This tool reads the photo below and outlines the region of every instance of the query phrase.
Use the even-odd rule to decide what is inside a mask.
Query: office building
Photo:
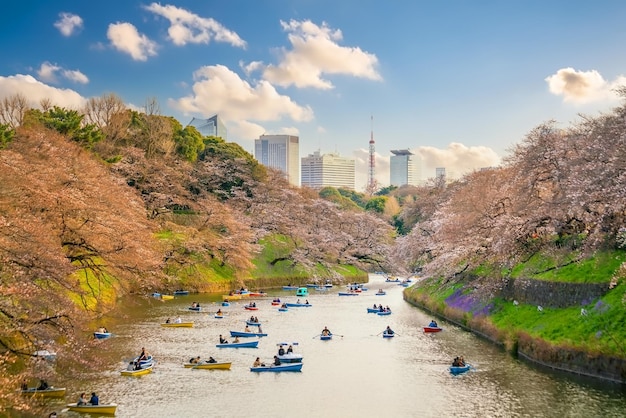
[[[295,186],[300,186],[300,168],[299,145],[299,137],[291,135],[261,135],[260,138],[255,140],[255,158],[262,164],[268,167],[276,168],[284,173],[289,183]]]
[[[317,150],[315,153],[301,159],[301,185],[316,189],[320,189],[324,187],[344,188],[354,190],[355,186],[355,161],[356,160],[331,153],[321,155]]]
[[[391,150],[392,155],[390,159],[390,185],[399,187],[405,185],[410,185],[415,186],[419,185],[421,170],[419,157],[408,150]]]
[[[187,126],[193,126],[199,131],[201,135],[206,136],[210,136],[219,137],[226,141],[227,139],[227,130],[224,124],[217,114],[207,119],[193,118]]]

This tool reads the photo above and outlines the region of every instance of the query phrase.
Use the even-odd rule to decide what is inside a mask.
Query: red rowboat
[[[442,328],[440,327],[434,327],[427,326],[423,327],[425,333],[434,333],[442,331]]]

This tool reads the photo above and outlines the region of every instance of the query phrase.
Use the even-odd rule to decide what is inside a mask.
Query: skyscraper
[[[226,141],[227,139],[227,130],[224,124],[217,114],[207,119],[193,118],[192,119],[188,126],[193,126],[204,136],[211,136],[220,137]]]
[[[421,168],[419,161],[413,153],[408,150],[390,150],[393,155],[390,159],[390,184],[394,186],[412,185],[415,186],[419,185]]]
[[[317,150],[315,153],[301,159],[301,185],[317,189],[329,186],[337,188],[344,188],[354,190],[355,186],[355,161],[356,160],[331,153],[321,155]]]
[[[255,140],[255,158],[263,165],[281,170],[284,174],[289,183],[295,186],[300,186],[300,170],[299,147],[299,137],[290,135],[261,135],[260,138]]]

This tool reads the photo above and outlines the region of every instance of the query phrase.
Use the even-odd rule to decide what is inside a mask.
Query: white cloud
[[[68,37],[72,35],[75,31],[83,27],[83,21],[81,17],[77,15],[70,13],[65,13],[59,13],[60,19],[55,22],[54,25],[60,32],[64,36]]]
[[[421,179],[435,178],[435,169],[439,167],[446,167],[446,174],[448,178],[459,178],[463,175],[475,170],[487,167],[492,167],[500,165],[500,158],[495,151],[488,147],[482,146],[468,147],[464,144],[453,142],[448,145],[446,149],[439,149],[434,147],[424,146],[410,150],[421,157],[422,162]]]
[[[146,36],[139,33],[135,27],[129,23],[116,23],[109,25],[107,32],[107,37],[110,41],[113,47],[122,52],[129,54],[134,60],[141,61],[146,61],[148,57],[157,55],[157,44]]]
[[[239,37],[236,33],[227,29],[214,19],[201,17],[184,9],[171,5],[167,5],[163,6],[158,3],[152,3],[144,9],[170,20],[170,26],[168,29],[168,34],[171,40],[175,45],[182,46],[188,43],[201,44],[208,44],[211,40],[228,43],[234,46],[245,48],[246,42]]]
[[[51,83],[57,83],[57,78],[56,73],[62,68],[58,66],[47,62],[43,62],[37,72],[38,77],[43,81]]]
[[[285,87],[292,85],[300,88],[307,87],[312,87],[320,89],[333,89],[333,84],[328,80],[321,77],[325,74],[335,74],[346,75],[374,80],[381,80],[382,78],[376,69],[378,62],[376,55],[365,52],[358,47],[349,47],[341,46],[337,43],[343,38],[340,30],[331,30],[325,22],[318,26],[310,21],[298,21],[292,20],[288,23],[280,21],[283,29],[289,33],[288,37],[292,47],[291,51],[284,48],[279,50],[281,62],[276,66],[270,65],[264,70],[263,77],[271,83]]]
[[[37,72],[39,79],[45,82],[50,83],[57,83],[58,79],[57,74],[61,74],[65,78],[73,82],[83,84],[87,84],[89,81],[88,77],[81,72],[77,70],[66,70],[56,64],[52,64],[48,62],[43,62]]]
[[[552,94],[563,97],[564,102],[570,102],[576,104],[582,104],[600,101],[612,101],[619,98],[612,90],[618,86],[626,84],[626,77],[620,76],[613,82],[607,82],[597,70],[585,71],[577,71],[570,67],[560,69],[554,74],[545,79]]]
[[[266,81],[260,81],[256,84],[252,85],[241,79],[239,75],[222,65],[200,67],[194,74],[193,94],[177,99],[169,99],[169,105],[189,115],[194,113],[209,116],[217,113],[226,121],[236,121],[240,123],[251,120],[260,121],[277,121],[285,117],[298,122],[312,120],[313,112],[310,107],[301,106],[293,101],[288,96],[280,95],[272,85]]]
[[[12,76],[4,77],[0,75],[0,99],[20,94],[27,98],[31,107],[38,108],[41,100],[48,99],[54,105],[65,108],[78,110],[82,108],[86,101],[81,95],[74,91],[69,89],[62,89],[50,86],[39,81],[30,75],[25,75],[19,74]]]

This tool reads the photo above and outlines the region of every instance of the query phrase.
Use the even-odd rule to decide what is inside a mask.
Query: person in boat
[[[91,395],[91,397],[89,401],[90,404],[95,406],[99,405],[99,398],[95,392],[92,392]]]
[[[171,323],[171,319],[170,318],[166,318],[168,319],[164,322],[167,324]]]
[[[246,325],[244,332],[248,332],[247,333],[251,332],[251,331],[248,325]]]
[[[261,362],[259,357],[257,357],[254,362],[253,365],[253,367],[264,367],[265,365],[265,364]]]
[[[40,383],[38,387],[37,386],[37,390],[45,390],[49,389],[50,386],[48,384],[46,380],[42,379],[40,379]]]
[[[258,333],[262,333],[263,332],[262,329],[261,325],[258,325],[257,329],[258,327]]]
[[[298,298],[296,302],[297,304],[301,304],[301,302],[299,298]]]
[[[309,299],[305,300],[305,304],[307,304],[308,306],[309,302],[308,300]]]
[[[210,356],[208,360],[206,360],[206,363],[217,363],[217,362],[214,358]]]
[[[288,308],[286,304],[287,303],[283,303],[281,307],[282,308],[287,309]]]
[[[57,413],[54,411],[52,412],[48,415],[48,418],[57,418]]]
[[[281,362],[279,358],[275,354],[274,359],[274,363],[272,363],[276,366],[282,365],[281,364]]]
[[[459,365],[460,367],[464,367],[465,366],[465,362],[463,356],[460,356],[459,359]]]
[[[77,406],[81,406],[86,405],[88,404],[88,400],[85,393],[81,393],[77,401]]]
[[[387,326],[386,330],[385,328],[385,333],[388,335],[393,335],[394,333],[394,331],[389,327],[391,326]]]
[[[198,357],[192,357],[189,361],[189,363],[194,364],[198,364],[200,360],[200,356],[196,356]]]
[[[253,323],[255,322],[255,317],[253,316],[251,316],[249,321]]]
[[[281,356],[285,355],[285,350],[282,345],[281,347],[280,345],[280,347],[278,351],[278,355]]]
[[[373,308],[374,309],[378,309],[378,307],[376,303],[374,303]]]
[[[459,357],[455,357],[452,363],[453,368],[454,367],[458,367],[460,366]]]
[[[289,345],[288,350],[287,348],[287,353],[293,353],[293,349],[292,345]]]
[[[21,384],[21,390],[23,391],[28,390],[28,384],[26,378],[24,378]]]
[[[436,328],[438,327],[437,322],[435,320],[431,320],[430,325],[429,323],[429,327]]]
[[[219,338],[220,345],[221,344],[228,344],[228,342],[220,333]]]
[[[234,341],[232,342],[236,343],[239,343],[240,341],[238,336],[235,336]]]
[[[175,321],[175,323],[179,324],[182,323],[182,320],[179,316]]]
[[[217,313],[215,314],[219,315],[222,315],[222,313],[221,309],[218,309]]]
[[[258,317],[255,316],[254,318],[254,322],[257,323],[259,323]]]
[[[328,336],[332,334],[330,330],[325,326],[321,333],[322,336]]]
[[[191,306],[191,308],[196,308],[197,307],[197,303],[195,302],[193,302]]]

